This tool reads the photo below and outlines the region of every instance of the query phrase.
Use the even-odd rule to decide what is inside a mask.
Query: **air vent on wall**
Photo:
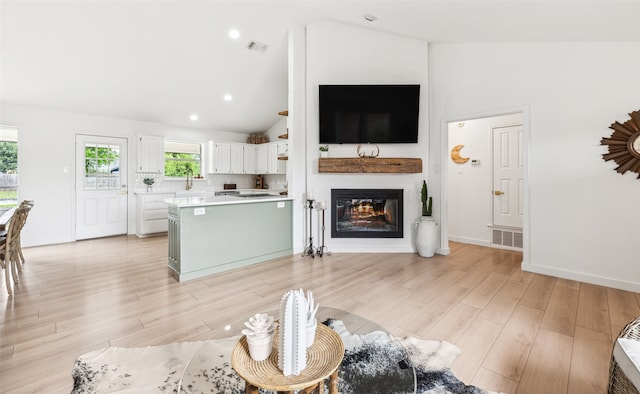
[[[522,249],[523,245],[523,240],[522,233],[515,231],[511,230],[499,229],[494,228],[492,231],[492,245],[498,245],[503,246],[511,248],[517,248]]]
[[[262,53],[266,51],[268,47],[266,44],[261,43],[257,41],[251,41],[247,44],[247,49],[254,51]]]

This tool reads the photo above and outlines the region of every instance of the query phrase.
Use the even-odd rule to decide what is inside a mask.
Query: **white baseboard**
[[[636,283],[617,279],[581,273],[573,271],[559,269],[551,267],[531,264],[522,262],[521,269],[525,271],[557,277],[567,279],[619,289],[633,292],[640,293],[640,283]]]
[[[449,235],[448,240],[454,242],[469,244],[477,245],[480,246],[491,247],[492,245],[490,241],[483,240],[479,239],[470,238],[454,236]]]

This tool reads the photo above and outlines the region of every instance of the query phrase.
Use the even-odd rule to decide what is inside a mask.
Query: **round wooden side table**
[[[314,344],[307,349],[307,364],[305,369],[301,371],[299,375],[284,376],[282,372],[278,367],[278,333],[274,333],[274,338],[271,355],[265,360],[259,362],[252,359],[249,353],[248,345],[245,336],[241,337],[231,353],[231,362],[233,369],[246,381],[246,394],[257,394],[260,388],[279,392],[290,393],[297,389],[299,394],[312,392],[318,388],[318,393],[324,393],[324,385],[325,379],[329,378],[329,394],[338,394],[337,386],[338,370],[344,356],[345,349],[341,338],[335,331],[322,324],[318,324]]]

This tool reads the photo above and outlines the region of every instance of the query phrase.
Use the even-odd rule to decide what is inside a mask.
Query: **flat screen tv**
[[[418,124],[420,85],[319,85],[319,143],[324,144],[334,144],[351,143],[355,144],[372,143],[418,143]]]

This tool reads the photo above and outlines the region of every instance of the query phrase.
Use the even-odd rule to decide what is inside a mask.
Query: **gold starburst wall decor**
[[[610,137],[601,139],[601,145],[608,145],[608,153],[602,155],[605,161],[613,160],[619,165],[615,170],[621,174],[631,171],[639,174],[638,179],[640,179],[640,110],[629,113],[630,119],[623,123],[615,122],[611,124],[610,129],[614,130]]]

